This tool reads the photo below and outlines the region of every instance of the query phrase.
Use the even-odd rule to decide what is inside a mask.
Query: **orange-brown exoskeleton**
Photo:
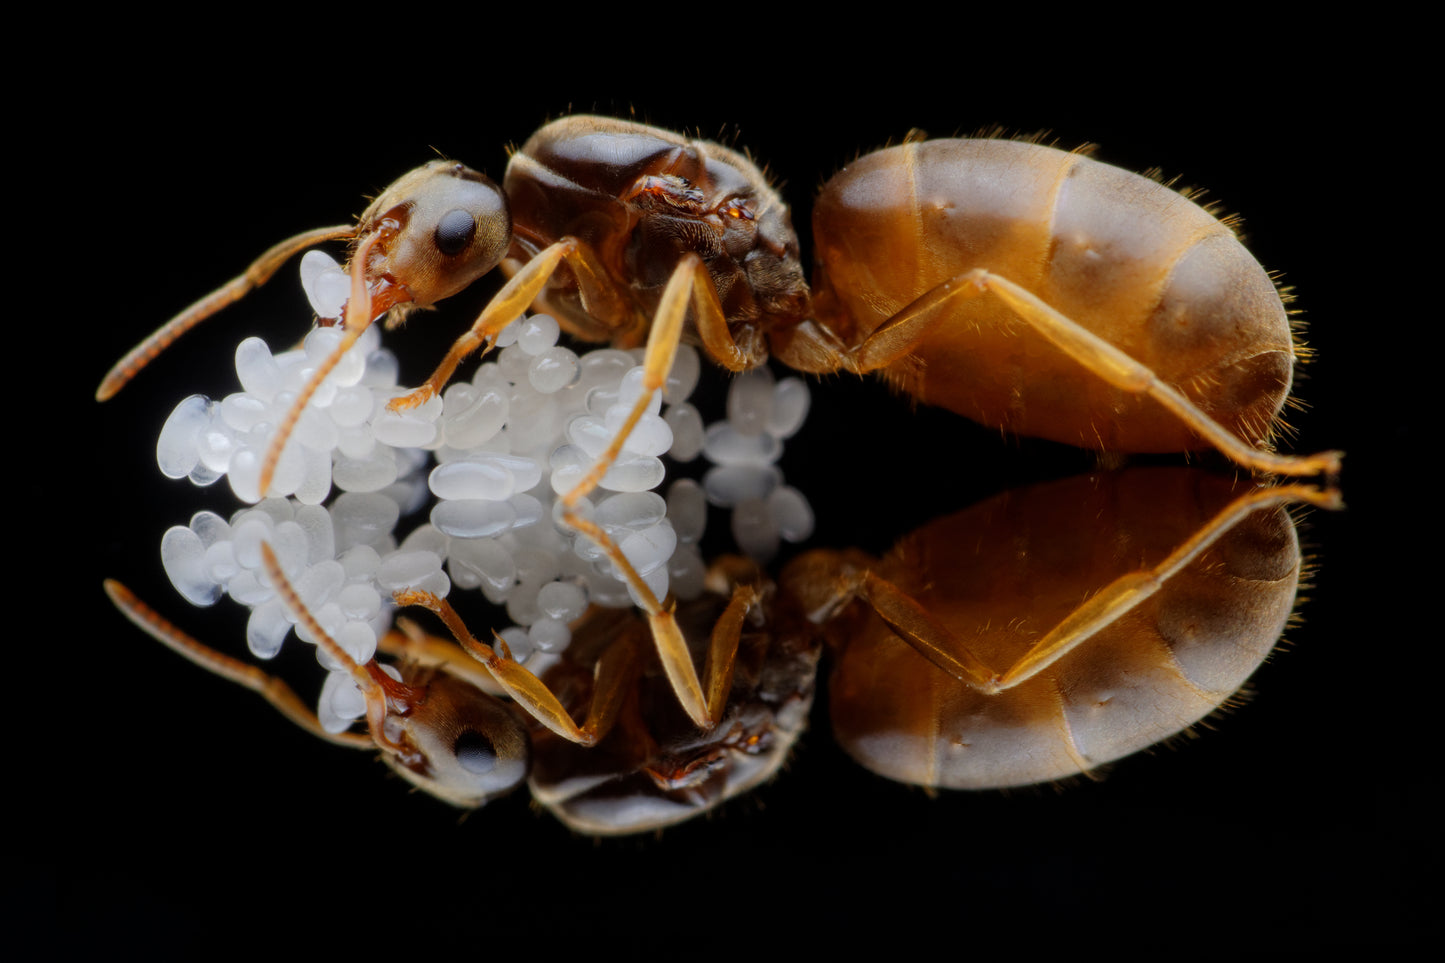
[[[632,342],[677,337],[683,304],[663,297],[668,284],[690,284],[695,336],[715,360],[734,371],[757,365],[770,352],[805,372],[876,371],[912,397],[1018,433],[1096,449],[1130,452],[1185,451],[1212,446],[1251,469],[1298,475],[1337,472],[1337,453],[1297,458],[1263,452],[1291,387],[1296,354],[1288,317],[1275,285],[1223,221],[1163,184],[1079,155],[1032,143],[986,139],[915,142],[867,155],[828,180],[814,206],[816,261],[812,291],[803,283],[796,238],[782,202],[753,164],[731,150],[624,121],[572,116],[544,127],[511,159],[504,185],[514,217],[514,255],[534,258],[562,243],[570,246],[542,298],[577,334]]]
[[[794,560],[780,578],[779,591],[811,613],[833,656],[829,701],[835,738],[857,761],[878,774],[911,784],[958,789],[992,789],[1056,780],[1083,773],[1167,739],[1226,704],[1273,649],[1292,614],[1302,563],[1289,505],[1339,506],[1338,492],[1300,485],[1264,487],[1191,469],[1153,468],[1069,479],[1009,492],[922,527],[879,560],[855,551],[815,550]]]
[[[1103,451],[1166,452],[1213,446],[1246,468],[1295,475],[1337,472],[1338,453],[1291,458],[1257,450],[1270,439],[1291,387],[1296,351],[1286,310],[1273,282],[1224,221],[1158,182],[1082,156],[1033,143],[979,139],[913,142],[865,156],[826,183],[813,210],[816,257],[812,321],[797,327],[793,340],[775,348],[783,359],[802,370],[877,370],[908,395],[1012,432]]]
[[[1281,456],[1265,449],[1291,385],[1296,353],[1285,309],[1272,282],[1224,223],[1186,198],[1147,178],[1039,144],[987,139],[909,143],[865,156],[828,181],[817,201],[814,230],[818,264],[810,291],[786,207],[756,165],[734,150],[622,120],[575,115],[543,126],[510,160],[502,192],[460,165],[437,162],[406,175],[373,203],[357,226],[314,231],[278,245],[230,285],[188,310],[117,366],[98,393],[105,398],[180,331],[262,282],[288,254],[329,237],[355,237],[344,338],[332,364],[376,315],[396,305],[433,303],[490,269],[509,253],[520,266],[422,387],[390,404],[407,408],[437,394],[457,365],[536,300],[555,311],[566,330],[585,340],[647,345],[643,395],[594,466],[563,499],[567,521],[606,549],[643,603],[668,674],[693,720],[711,725],[701,684],[666,600],[656,598],[602,531],[573,511],[597,485],[668,375],[680,338],[693,337],[715,361],[736,372],[760,364],[770,352],[804,372],[876,371],[914,397],[1006,429],[1102,450],[1183,451],[1212,446],[1246,468],[1292,475],[1336,474],[1340,455]],[[311,391],[302,391],[260,471],[262,493]]]

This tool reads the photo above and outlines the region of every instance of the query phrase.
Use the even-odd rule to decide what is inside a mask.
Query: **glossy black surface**
[[[1003,55],[978,55],[969,76],[996,58],[995,82],[961,91],[961,61],[888,73],[889,97],[818,57],[740,95],[623,72],[606,80],[548,79],[451,103],[442,93],[386,104],[351,130],[326,78],[273,78],[269,66],[201,51],[158,54],[131,81],[101,84],[98,106],[131,111],[132,128],[87,127],[81,147],[106,170],[90,209],[95,256],[83,260],[85,295],[24,305],[29,351],[94,432],[105,459],[79,510],[84,549],[64,548],[67,592],[25,597],[23,617],[38,623],[9,662],[25,708],[10,771],[31,804],[11,899],[81,946],[206,947],[278,939],[289,921],[372,940],[387,932],[413,939],[409,961],[461,951],[531,957],[533,945],[591,949],[659,930],[658,956],[701,942],[749,954],[772,948],[759,922],[781,919],[790,939],[816,948],[901,926],[904,945],[942,932],[960,954],[1002,938],[1044,945],[1174,946],[1183,952],[1412,939],[1423,932],[1423,895],[1406,876],[1438,859],[1438,831],[1427,817],[1416,747],[1433,735],[1414,728],[1412,662],[1438,634],[1427,605],[1407,591],[1391,509],[1415,506],[1414,537],[1429,531],[1426,500],[1384,488],[1414,474],[1428,491],[1423,459],[1397,468],[1386,459],[1425,450],[1424,418],[1395,380],[1430,376],[1389,333],[1403,316],[1435,307],[1376,287],[1394,268],[1392,238],[1356,235],[1378,206],[1353,186],[1369,174],[1341,162],[1334,67],[1305,57],[1274,73],[1178,80],[1130,97],[1149,77],[1081,78],[1077,62],[1010,84]],[[919,127],[939,136],[1000,124],[1021,132],[1050,127],[1063,145],[1098,141],[1100,159],[1137,169],[1158,166],[1243,214],[1251,251],[1298,289],[1319,358],[1301,384],[1298,450],[1346,449],[1346,514],[1313,517],[1303,536],[1320,566],[1292,645],[1258,673],[1254,700],[1181,747],[1123,761],[1102,782],[1009,793],[929,795],[868,775],[832,745],[822,714],[779,779],[719,813],[661,835],[593,844],[512,797],[467,817],[407,789],[373,759],[313,741],[251,695],[197,670],[128,626],[103,600],[100,578],[118,575],[205,641],[241,648],[241,622],[232,608],[199,614],[169,593],[157,559],[160,533],[225,495],[163,480],[154,467],[153,439],[168,410],[186,393],[229,391],[230,352],[245,333],[299,339],[305,312],[289,269],[263,293],[199,328],[103,409],[90,396],[108,365],[160,321],[236,273],[275,239],[360,213],[364,198],[438,149],[499,179],[512,144],[571,106],[716,134],[729,130],[781,180],[802,226],[815,187],[842,162]],[[783,468],[814,500],[821,526],[815,543],[883,550],[898,534],[1025,479],[1066,475],[1091,463],[1088,454],[1008,439],[940,412],[913,413],[878,384],[839,376],[815,387],[812,423]],[[412,322],[397,340],[408,381],[419,381],[487,294],[481,289]],[[964,481],[919,474],[919,447],[943,437],[972,465]],[[884,431],[889,450],[871,453],[847,426],[860,417]],[[38,507],[56,494],[27,456],[25,496]],[[192,90],[204,88],[217,117],[198,126]],[[131,203],[104,217],[117,184]],[[1374,126],[1355,124],[1355,136],[1376,141]]]

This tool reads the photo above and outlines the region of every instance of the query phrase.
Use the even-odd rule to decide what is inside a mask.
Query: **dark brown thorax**
[[[559,271],[546,300],[573,333],[592,340],[641,341],[652,318],[660,293],[682,256],[691,252],[701,257],[713,281],[729,325],[739,342],[752,341],[776,325],[795,323],[806,315],[809,303],[797,243],[787,207],[751,160],[726,147],[619,120],[582,116],[555,121],[530,138],[510,162],[504,184],[514,218],[514,256],[525,260],[561,238],[572,236],[590,248],[616,288],[628,293],[616,315],[594,310],[572,270]]]

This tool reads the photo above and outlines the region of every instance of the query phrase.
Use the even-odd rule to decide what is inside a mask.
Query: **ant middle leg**
[[[743,353],[727,333],[724,315],[714,286],[700,258],[691,253],[680,260],[662,294],[649,335],[644,358],[641,391],[626,418],[588,473],[563,496],[563,522],[594,542],[610,560],[646,614],[658,654],[670,682],[687,714],[701,728],[711,728],[719,718],[727,687],[717,689],[723,676],[729,679],[742,618],[739,614],[728,638],[719,642],[715,634],[713,653],[720,643],[726,654],[710,658],[705,671],[706,693],[674,614],[672,602],[660,600],[611,537],[600,526],[578,514],[578,504],[599,486],[622,452],[626,442],[665,385],[677,353],[688,304],[692,304],[705,340],[727,341],[741,360]],[[746,605],[735,599],[734,605]]]
[[[583,746],[593,746],[604,737],[613,726],[623,697],[637,675],[639,654],[630,637],[624,636],[606,650],[598,661],[593,696],[585,721],[580,726],[551,690],[541,679],[512,659],[505,643],[499,637],[496,649],[476,639],[452,605],[444,599],[429,592],[413,590],[396,593],[395,600],[398,605],[426,608],[440,618],[465,652],[482,665],[507,695],[537,721],[560,737]]]

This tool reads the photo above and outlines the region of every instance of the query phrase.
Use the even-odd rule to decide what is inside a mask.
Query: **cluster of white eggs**
[[[624,608],[639,600],[601,548],[566,524],[560,499],[589,473],[636,403],[642,384],[641,352],[602,348],[580,356],[559,344],[555,319],[523,317],[502,332],[496,353],[472,377],[411,410],[391,412],[386,403],[399,395],[396,358],[380,345],[379,324],[369,328],[321,383],[297,423],[263,500],[259,488],[260,467],[279,424],[312,374],[340,342],[340,327],[317,327],[299,349],[275,356],[261,339],[246,339],[235,353],[241,390],[217,402],[195,395],[179,404],[161,432],[156,454],[163,473],[207,486],[225,476],[245,507],[228,519],[207,511],[165,533],[162,560],[177,589],[194,604],[208,605],[224,594],[252,608],[246,638],[258,657],[273,657],[297,620],[272,589],[261,564],[260,544],[268,541],[308,610],[357,663],[369,660],[390,618],[392,593],[413,588],[445,597],[454,589],[480,591],[515,623],[501,634],[515,658],[537,671],[571,641],[568,626],[592,604]],[[702,590],[705,566],[698,547],[710,503],[733,510],[733,527],[740,549],[764,561],[782,538],[799,542],[811,532],[811,513],[802,494],[786,486],[777,464],[783,441],[800,427],[808,409],[807,386],[794,377],[775,383],[765,368],[740,376],[731,384],[727,420],[705,428],[701,414],[688,401],[702,366],[696,350],[683,344],[668,378],[595,490],[574,509],[606,532],[657,599],[693,597]],[[345,274],[329,259],[313,253],[303,260],[303,283],[320,317],[339,315]],[[332,671],[319,713],[329,728],[342,729],[362,711],[351,687],[319,649],[318,656]],[[662,456],[689,462],[701,453],[714,463],[702,482],[674,480],[664,497],[654,491],[666,478]],[[427,503],[432,495],[429,520],[397,542],[397,522]]]

